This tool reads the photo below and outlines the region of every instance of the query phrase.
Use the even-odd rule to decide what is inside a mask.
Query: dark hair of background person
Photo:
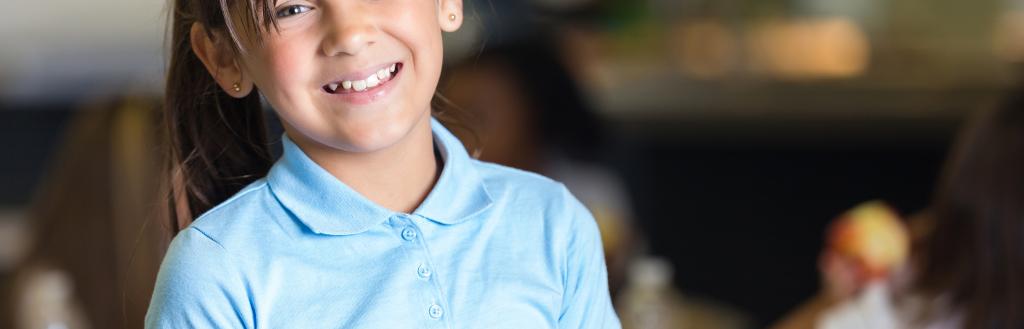
[[[263,109],[257,88],[244,98],[236,99],[221,90],[192,49],[190,34],[193,23],[203,24],[212,39],[231,40],[231,32],[258,31],[271,34],[276,27],[274,11],[270,0],[252,0],[233,2],[236,10],[226,10],[219,1],[175,0],[172,5],[170,55],[165,91],[164,118],[166,132],[167,162],[165,166],[164,221],[172,236],[189,225],[196,217],[225,200],[245,186],[267,174],[274,160],[271,155]],[[472,133],[471,128],[462,123],[464,114],[456,108],[447,105],[443,97],[436,93],[432,105],[434,116],[450,127],[460,127]],[[246,13],[232,19],[240,26],[226,26],[225,14]],[[258,47],[261,38],[235,34],[239,39],[250,40]],[[236,53],[241,53],[243,48],[240,42],[231,42]]]
[[[560,53],[553,40],[539,33],[501,44],[489,44],[478,54],[457,65],[471,68],[480,65],[498,65],[508,69],[503,70],[523,92],[522,95],[526,97],[526,107],[530,110],[541,135],[542,142],[575,159],[592,161],[599,160],[602,155],[600,148],[605,145],[606,139],[603,123],[584,98],[580,87],[564,63],[564,58]]]
[[[1019,91],[1000,106],[984,113],[964,131],[947,162],[932,204],[924,213],[929,227],[914,247],[916,275],[911,287],[912,292],[931,298],[948,297],[954,309],[963,312],[963,328],[1024,328],[1024,92]],[[922,314],[922,318],[930,318],[937,314]]]

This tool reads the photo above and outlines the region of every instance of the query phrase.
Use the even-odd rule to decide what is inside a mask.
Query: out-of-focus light
[[[847,78],[861,75],[867,68],[870,61],[870,44],[863,30],[850,20],[843,17],[834,17],[769,23],[755,27],[748,40],[749,64],[753,71],[780,78],[795,79],[836,78]]]
[[[995,55],[1001,60],[1008,62],[1024,62],[1024,11],[1011,11],[1003,13],[997,22],[993,39],[993,50]]]
[[[591,0],[533,0],[533,3],[539,6],[550,9],[555,10],[569,10],[585,6],[590,5],[595,1]]]
[[[713,19],[688,21],[678,25],[673,29],[671,46],[675,51],[674,57],[677,68],[685,74],[698,78],[720,78],[732,71],[736,62],[737,44],[737,39],[734,35],[721,21]]]

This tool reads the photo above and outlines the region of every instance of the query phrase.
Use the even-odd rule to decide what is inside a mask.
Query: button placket
[[[410,273],[410,275],[414,275],[419,279],[424,281],[424,287],[430,291],[429,294],[432,297],[429,302],[425,304],[426,308],[426,314],[429,319],[443,322],[442,326],[447,326],[448,322],[445,310],[444,292],[436,280],[429,258],[429,254],[424,238],[413,220],[406,215],[397,215],[393,217],[392,226],[404,242],[404,247],[410,260],[416,262],[415,274]]]

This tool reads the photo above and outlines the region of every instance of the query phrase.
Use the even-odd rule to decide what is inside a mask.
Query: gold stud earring
[[[454,14],[450,14],[448,18],[449,18],[449,20],[454,22],[456,20],[457,16]]]
[[[240,84],[237,82],[232,85],[232,89],[236,92],[240,92],[241,90]]]

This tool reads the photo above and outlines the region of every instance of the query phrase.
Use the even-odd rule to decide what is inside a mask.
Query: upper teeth
[[[353,81],[345,80],[340,83],[331,83],[327,86],[332,92],[337,90],[339,86],[344,90],[354,89],[356,91],[363,91],[369,88],[373,88],[390,79],[397,68],[397,64],[393,64],[388,67],[383,68],[362,80],[357,80]]]

